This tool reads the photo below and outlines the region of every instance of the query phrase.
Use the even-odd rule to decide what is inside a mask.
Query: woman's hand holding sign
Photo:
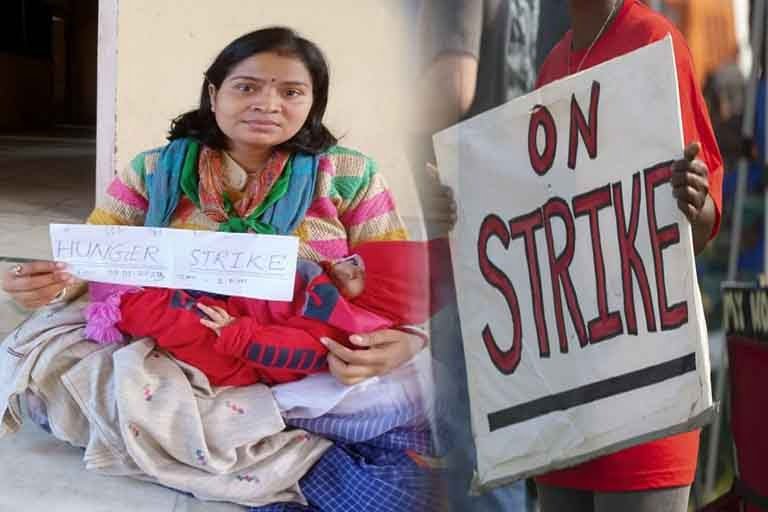
[[[427,188],[428,190],[423,199],[423,210],[427,219],[435,224],[441,235],[446,235],[454,229],[457,219],[457,207],[452,188],[442,183],[439,174],[438,169],[431,163],[426,163]]]
[[[684,158],[675,162],[672,167],[671,183],[673,188],[673,195],[677,200],[678,206],[692,224],[693,231],[694,249],[697,254],[702,251],[709,240],[715,221],[715,208],[709,193],[708,175],[709,171],[706,164],[697,157],[701,150],[701,146],[697,141],[688,145],[684,151]]]
[[[15,265],[6,271],[2,277],[2,288],[17,304],[27,309],[35,309],[51,303],[57,299],[71,299],[83,292],[83,282],[78,280],[66,270],[66,264],[49,261],[34,261]]]

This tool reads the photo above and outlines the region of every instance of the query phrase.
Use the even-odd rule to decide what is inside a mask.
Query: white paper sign
[[[203,290],[230,295],[245,296],[287,301],[293,298],[298,246],[298,238],[286,236],[223,233],[215,232],[174,230],[178,246],[175,252],[175,272],[176,282],[181,288]]]
[[[710,418],[712,412],[706,332],[696,276],[690,225],[677,207],[669,184],[670,162],[682,157],[683,141],[672,43],[669,38],[551,85],[438,134],[435,139],[440,171],[456,191],[460,218],[453,236],[454,263],[471,402],[472,425],[477,451],[477,485],[486,487],[556,468],[565,467],[638,442],[689,428]]]
[[[287,301],[293,299],[294,283],[299,242],[298,237],[248,234],[241,234],[140,227],[51,224],[50,230],[53,259],[67,263],[71,272],[84,280],[123,284],[200,290],[228,295]]]

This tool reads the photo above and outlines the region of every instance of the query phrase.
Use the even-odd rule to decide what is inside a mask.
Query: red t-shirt
[[[659,40],[671,33],[673,42],[678,79],[685,144],[696,141],[700,142],[702,149],[699,157],[709,168],[709,192],[716,208],[716,219],[712,237],[719,229],[721,215],[722,161],[705,103],[695,77],[691,55],[684,38],[669,21],[637,0],[622,0],[623,4],[614,20],[590,50],[571,51],[572,31],[568,32],[550,53],[541,68],[537,83],[537,88],[574,73],[584,58],[580,71],[622,55]],[[592,460],[577,466],[538,477],[537,482],[552,486],[608,492],[639,490],[690,485],[694,479],[699,441],[699,431],[694,431],[643,444]]]

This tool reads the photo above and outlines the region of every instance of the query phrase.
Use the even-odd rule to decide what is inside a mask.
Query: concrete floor
[[[28,421],[21,432],[0,439],[0,512],[191,512],[195,511],[226,512],[244,511],[243,507],[218,503],[206,503],[152,484],[116,477],[104,477],[84,470],[81,451],[53,438]],[[91,210],[94,198],[95,140],[90,138],[24,136],[20,137],[0,137],[0,272],[20,259],[51,259],[47,225],[51,222],[74,223],[82,222]],[[25,314],[0,291],[0,334],[1,338],[23,320]]]
[[[0,137],[0,227],[0,257],[50,258],[47,230],[49,222],[81,222],[88,214],[93,204],[93,187],[95,167],[95,142],[91,139],[63,139],[28,137]]]

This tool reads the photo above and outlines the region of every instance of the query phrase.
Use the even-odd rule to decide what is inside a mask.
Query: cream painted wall
[[[411,114],[413,110],[414,48],[409,47],[409,36],[401,0],[278,0],[218,0],[214,3],[206,0],[120,0],[118,6],[116,166],[126,165],[137,152],[163,144],[170,120],[178,114],[194,107],[198,98],[203,73],[220,49],[240,34],[265,26],[277,24],[292,27],[320,46],[329,61],[331,72],[331,88],[326,122],[343,144],[375,157],[393,190],[402,214],[411,218],[420,216],[409,163],[405,156]]]

